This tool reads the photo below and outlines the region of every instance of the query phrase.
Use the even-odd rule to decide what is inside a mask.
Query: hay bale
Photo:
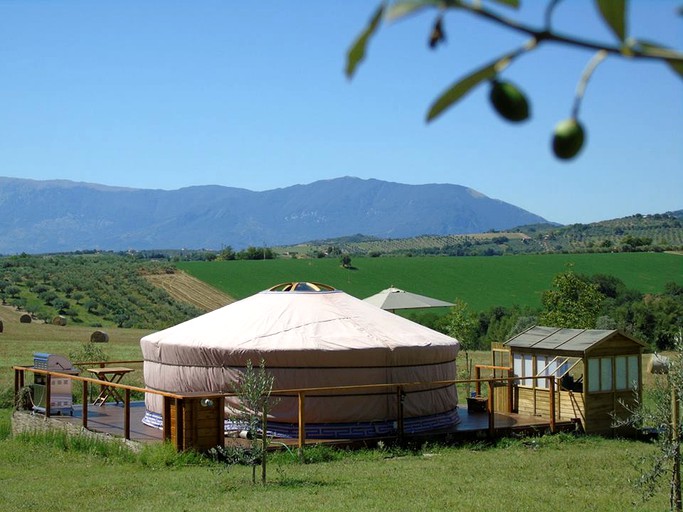
[[[109,340],[109,336],[106,332],[98,330],[96,330],[91,334],[90,338],[90,342],[97,343],[107,343]]]
[[[25,313],[21,315],[19,319],[20,323],[25,323],[27,324],[32,322],[32,319],[30,315],[26,313]]]
[[[0,320],[0,333],[2,333],[4,328],[4,325],[2,320]]]
[[[67,320],[65,316],[59,315],[55,316],[52,320],[52,324],[55,325],[62,326],[66,326],[67,322]]]
[[[652,355],[647,368],[649,373],[656,374],[667,374],[669,370],[670,363],[670,359],[667,357],[656,353]]]

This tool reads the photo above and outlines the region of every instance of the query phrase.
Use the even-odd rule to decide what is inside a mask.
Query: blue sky
[[[560,223],[589,222],[639,213],[655,213],[683,208],[683,81],[663,64],[606,59],[594,74],[580,114],[589,139],[581,155],[569,163],[554,160],[548,147],[553,125],[570,114],[576,84],[592,53],[549,44],[519,59],[502,75],[526,91],[532,103],[532,120],[516,126],[499,119],[487,104],[488,86],[480,86],[442,117],[427,125],[423,119],[432,100],[454,81],[527,39],[460,12],[446,14],[447,43],[434,52],[425,45],[435,13],[431,11],[382,28],[371,42],[367,58],[351,82],[343,74],[346,51],[379,2],[355,0],[238,2],[226,0],[0,0],[0,175],[36,179],[65,179],[128,187],[168,189],[215,184],[261,191],[347,175],[413,184],[450,183],[467,186]],[[683,17],[674,15],[679,1],[637,0],[631,2],[629,32],[634,36],[682,49]],[[557,30],[609,42],[614,40],[588,0],[566,0],[557,7],[554,25]],[[540,25],[545,2],[527,0],[520,14],[525,21]],[[514,17],[514,10],[496,8]]]

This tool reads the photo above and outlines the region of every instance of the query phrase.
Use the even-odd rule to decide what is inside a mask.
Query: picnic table
[[[120,383],[123,377],[127,374],[135,370],[127,367],[113,366],[108,367],[103,367],[89,368],[86,370],[96,376],[99,380],[112,383]],[[116,387],[106,385],[102,383],[100,393],[92,404],[95,405],[102,406],[110,397],[114,399],[117,404],[124,401]]]

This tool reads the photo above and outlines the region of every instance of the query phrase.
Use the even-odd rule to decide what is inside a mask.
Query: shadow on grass
[[[322,480],[314,479],[292,478],[286,477],[282,477],[273,481],[271,485],[275,485],[286,488],[317,488],[330,487],[336,484],[328,482]]]

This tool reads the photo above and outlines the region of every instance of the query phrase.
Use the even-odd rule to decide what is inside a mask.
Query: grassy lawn
[[[644,504],[631,482],[640,474],[634,463],[654,453],[654,446],[641,442],[561,435],[522,440],[504,440],[491,447],[478,444],[459,447],[425,447],[415,453],[389,449],[337,452],[313,447],[306,452],[315,463],[299,464],[287,453],[276,454],[269,466],[269,483],[264,487],[251,485],[251,468],[240,466],[227,466],[196,457],[180,458],[169,447],[154,443],[137,456],[123,449],[70,441],[58,435],[46,438],[8,437],[10,410],[0,411],[0,510],[39,510],[79,511],[95,507],[109,511],[179,510],[188,511],[224,510],[228,507],[261,510],[448,510],[452,511],[563,510],[665,510],[669,501],[665,490]],[[33,351],[50,352],[67,355],[88,341],[91,328],[15,322],[10,311],[2,311],[5,328],[0,337],[0,390],[12,391],[12,364],[31,364]],[[101,346],[110,359],[140,359],[139,339],[148,331],[124,329],[109,329],[110,342]],[[470,353],[476,363],[490,363],[489,352]],[[136,378],[141,380],[141,372],[135,372]]]
[[[577,273],[591,274],[611,274],[623,280],[626,286],[647,293],[661,292],[666,282],[683,280],[683,264],[679,255],[648,253],[617,253],[613,254],[579,254],[525,255],[501,257],[405,257],[369,258],[353,257],[352,263],[354,270],[341,268],[338,258],[308,259],[282,259],[259,261],[182,262],[177,265],[180,269],[236,298],[244,298],[282,282],[295,281],[315,281],[331,285],[359,298],[365,298],[391,286],[449,301],[460,298],[476,311],[499,305],[506,306],[515,305],[537,307],[541,306],[541,293],[551,287],[553,277],[571,264]]]
[[[414,452],[386,449],[340,452],[312,447],[306,454],[313,463],[299,464],[285,451],[272,457],[268,467],[269,481],[265,487],[251,484],[251,469],[243,466],[227,466],[198,458],[180,459],[160,444],[150,446],[137,456],[120,449],[76,444],[59,436],[30,438],[23,437],[0,439],[0,510],[41,510],[78,511],[94,508],[110,511],[180,510],[197,511],[234,509],[245,510],[337,510],[341,511],[374,510],[525,511],[569,510],[576,512],[585,511],[664,510],[669,502],[665,490],[643,504],[640,493],[628,482],[639,477],[634,462],[653,453],[654,446],[642,442],[562,435],[522,440],[501,440],[494,446],[474,445],[455,447],[426,446]],[[9,413],[0,411],[0,433],[6,421]]]
[[[38,322],[23,324],[19,322],[19,313],[8,307],[0,307],[0,315],[3,320],[3,331],[0,335],[0,402],[9,400],[9,394],[13,391],[14,375],[10,368],[14,365],[33,365],[33,352],[44,352],[62,355],[68,358],[71,353],[79,352],[89,341],[93,328],[77,326],[60,326]],[[96,345],[106,354],[108,360],[142,360],[139,343],[140,338],[152,331],[134,329],[108,328],[109,342]],[[126,378],[126,384],[142,385],[142,371],[137,371]]]

